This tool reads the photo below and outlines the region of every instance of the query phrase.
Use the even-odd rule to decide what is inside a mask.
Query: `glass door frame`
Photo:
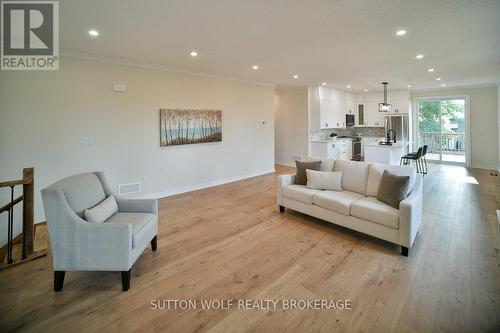
[[[437,163],[459,165],[469,167],[471,166],[470,159],[470,95],[437,95],[437,96],[421,97],[417,97],[413,99],[413,107],[415,111],[413,114],[413,131],[414,135],[413,140],[414,150],[417,151],[419,144],[419,102],[426,101],[438,101],[455,100],[460,99],[465,101],[465,126],[464,130],[465,144],[464,152],[465,156],[465,163],[448,161],[442,161],[442,150],[440,153],[440,160],[428,160],[428,162]],[[442,128],[440,125],[440,137],[442,137]],[[440,110],[440,121],[441,119],[441,108]]]

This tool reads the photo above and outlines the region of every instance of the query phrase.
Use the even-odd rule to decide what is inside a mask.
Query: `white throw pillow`
[[[105,221],[113,215],[118,212],[118,208],[117,203],[113,195],[110,196],[97,205],[90,209],[84,210],[84,216],[86,221],[94,223],[101,223]]]
[[[331,172],[317,171],[308,169],[306,170],[307,180],[307,187],[314,189],[325,190],[342,191],[342,171],[336,172]]]

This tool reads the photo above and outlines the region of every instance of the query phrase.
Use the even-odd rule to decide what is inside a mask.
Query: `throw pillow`
[[[114,214],[118,212],[118,207],[115,199],[113,195],[110,196],[97,205],[91,208],[84,211],[84,216],[86,221],[94,223],[101,223],[105,221]]]
[[[377,199],[399,210],[399,203],[406,198],[408,194],[408,189],[410,185],[410,176],[398,176],[393,174],[386,170],[384,170],[381,179],[377,194]]]
[[[306,170],[307,178],[307,187],[314,189],[325,190],[342,191],[341,181],[342,179],[342,172],[332,172],[316,171],[308,169]]]
[[[306,169],[315,170],[319,170],[321,165],[321,161],[316,161],[306,162],[296,161],[296,169],[295,184],[300,185],[305,185],[307,184],[307,180]]]

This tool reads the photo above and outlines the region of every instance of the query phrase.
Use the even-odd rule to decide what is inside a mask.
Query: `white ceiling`
[[[172,0],[168,1],[108,0],[60,0],[61,48],[66,51],[120,59],[136,62],[169,66],[182,69],[284,86],[293,85],[314,85],[326,82],[333,87],[345,89],[346,85],[351,85],[353,91],[380,90],[382,81],[390,81],[390,89],[403,88],[410,84],[413,89],[436,88],[445,82],[448,87],[496,83],[500,81],[500,0],[347,0],[343,1],[323,0]],[[100,37],[92,38],[86,33],[92,27],[100,32]],[[404,37],[396,37],[395,32],[400,29],[408,30]],[[188,56],[191,50],[199,51],[196,59]],[[426,56],[421,61],[414,58],[419,52]],[[251,67],[256,63],[261,68],[254,72]],[[434,73],[426,72],[429,67],[436,68]],[[299,78],[293,79],[295,73]]]

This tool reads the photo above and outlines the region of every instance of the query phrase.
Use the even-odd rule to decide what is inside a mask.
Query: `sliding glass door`
[[[448,163],[463,164],[467,164],[467,139],[466,132],[467,124],[466,109],[466,98],[445,97],[445,98],[417,99],[418,121],[418,142],[419,146],[428,145],[426,159],[428,160]]]

